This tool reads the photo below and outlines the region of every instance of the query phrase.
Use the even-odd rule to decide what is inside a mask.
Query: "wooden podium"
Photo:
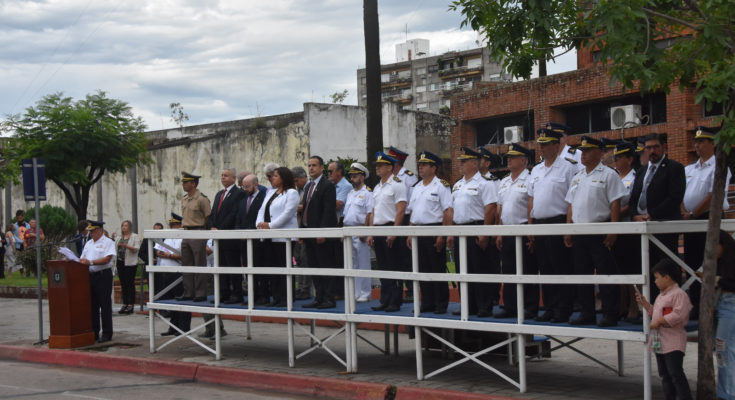
[[[95,343],[95,338],[92,330],[89,273],[88,266],[77,262],[64,260],[65,261],[47,261],[47,268],[49,313],[50,326],[49,348],[73,348],[91,345]]]

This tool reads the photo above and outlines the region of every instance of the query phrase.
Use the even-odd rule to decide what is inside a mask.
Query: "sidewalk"
[[[137,368],[139,372],[156,373],[165,368],[192,368],[207,372],[205,366],[226,367],[218,373],[210,372],[210,378],[215,378],[225,371],[243,372],[231,375],[233,384],[244,376],[252,380],[273,379],[282,387],[304,385],[325,379],[323,384],[335,390],[349,391],[368,382],[392,386],[398,389],[397,399],[432,398],[425,390],[468,392],[463,395],[437,398],[473,398],[469,393],[484,395],[476,398],[561,399],[637,399],[643,398],[643,367],[642,344],[625,343],[625,376],[621,377],[569,349],[554,350],[551,358],[527,362],[528,393],[520,393],[514,386],[472,362],[467,363],[424,381],[416,381],[415,343],[405,333],[399,336],[399,356],[386,356],[359,339],[359,374],[345,374],[342,366],[321,348],[296,361],[295,368],[288,368],[287,328],[284,324],[252,323],[252,340],[246,340],[246,324],[240,321],[224,320],[228,335],[221,340],[223,359],[217,362],[213,355],[185,338],[179,340],[157,353],[149,353],[148,316],[139,314],[121,315],[114,313],[113,323],[115,332],[112,342],[73,351],[86,361],[80,365],[92,367],[94,362],[106,362],[105,369],[119,364],[124,371]],[[64,356],[43,346],[33,346],[38,340],[38,309],[36,300],[0,298],[0,345],[9,345],[24,351],[34,360],[50,360]],[[613,366],[617,363],[616,341],[587,339],[574,345]],[[693,391],[696,387],[697,343],[688,343],[684,366]],[[508,365],[506,357],[486,356],[481,360],[517,380],[517,368]],[[424,372],[428,373],[453,361],[442,359],[439,352],[431,352],[424,355]],[[296,354],[309,348],[309,337],[296,327]],[[328,343],[329,348],[344,358],[344,336],[340,335]],[[664,398],[653,358],[653,399]],[[384,339],[383,332],[360,330],[361,335],[382,346]],[[316,327],[317,336],[324,338],[334,332],[334,328]],[[48,337],[48,306],[44,301],[44,337]],[[0,346],[0,356],[11,357],[8,346]],[[131,357],[139,360],[174,362],[153,364],[127,359]],[[156,320],[157,334],[165,330],[164,323]],[[191,326],[202,324],[202,318],[194,317]],[[162,344],[167,339],[157,336],[156,345]],[[123,357],[106,360],[99,355]],[[229,379],[216,378],[223,384]],[[280,375],[264,374],[260,372],[275,373]]]

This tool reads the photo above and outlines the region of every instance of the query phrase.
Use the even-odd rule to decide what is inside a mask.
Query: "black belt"
[[[183,227],[184,230],[204,230],[207,228],[203,226],[192,226],[190,227]]]
[[[392,226],[395,224],[392,222],[388,222],[390,223],[380,224],[376,224],[373,226]]]
[[[106,271],[111,270],[111,268],[107,268],[97,271],[90,272],[90,275],[100,274]]]
[[[438,223],[421,224],[413,224],[416,226],[439,226],[443,224],[440,222]]]
[[[458,225],[485,225],[484,220],[480,220],[476,221],[473,221],[465,223],[459,224],[455,224]]]
[[[534,218],[533,221],[534,224],[551,224],[562,223],[566,223],[566,215],[562,214],[557,216],[546,218],[542,218],[538,219]]]

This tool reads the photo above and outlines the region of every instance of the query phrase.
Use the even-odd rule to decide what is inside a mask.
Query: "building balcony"
[[[389,81],[385,82],[381,82],[381,88],[389,88],[406,87],[410,87],[413,79],[409,76],[410,77],[404,77],[400,78],[396,77],[392,77]]]
[[[474,67],[470,68],[462,66],[464,67],[460,67],[451,69],[440,70],[439,73],[440,78],[445,79],[449,79],[459,77],[467,77],[474,76],[482,74],[482,66]]]

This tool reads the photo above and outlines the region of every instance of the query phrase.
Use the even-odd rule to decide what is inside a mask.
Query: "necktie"
[[[656,170],[656,165],[652,165],[645,179],[639,200],[638,206],[642,210],[647,210],[647,191],[653,176]]]
[[[222,191],[218,205],[217,210],[218,213],[222,205],[224,199],[227,192],[226,188],[225,190]]]
[[[253,195],[252,195],[248,197],[248,201],[246,207],[246,215],[249,211],[249,209],[251,205],[253,199]]]
[[[307,213],[311,198],[314,190],[315,184],[315,182],[311,182],[309,191],[308,192],[306,201],[304,209],[302,215],[302,224],[307,227]]]

